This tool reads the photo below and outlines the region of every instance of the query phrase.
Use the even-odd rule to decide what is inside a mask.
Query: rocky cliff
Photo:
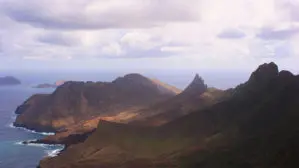
[[[152,80],[160,86],[159,90],[160,89],[167,89],[172,91],[178,94],[178,95],[164,101],[159,102],[139,110],[121,111],[116,114],[105,116],[98,117],[88,120],[74,124],[66,128],[65,131],[58,132],[54,135],[48,136],[35,142],[41,143],[64,144],[70,145],[70,142],[80,142],[85,140],[85,134],[88,134],[96,128],[99,120],[103,120],[121,123],[128,123],[133,125],[152,126],[158,126],[164,124],[189,113],[199,109],[204,108],[213,104],[220,100],[224,97],[225,92],[217,89],[212,88],[208,88],[202,79],[197,74],[193,80],[186,89],[182,92],[174,87],[164,84],[157,80]]]
[[[202,109],[211,105],[221,100],[225,96],[225,92],[221,90],[214,88],[210,88],[205,84],[203,79],[197,74],[196,75],[190,84],[179,94],[165,101],[160,102],[142,110],[138,111],[138,114],[130,124],[148,126],[159,126],[180,117],[192,112],[196,110]]]
[[[24,127],[38,131],[49,132],[61,131],[68,126],[85,120],[89,120],[101,116],[105,116],[109,114],[116,114],[141,108],[148,105],[170,98],[178,94],[171,89],[166,88],[139,74],[131,74],[118,78],[111,82],[67,82],[57,88],[52,94],[46,95],[34,95],[17,108],[16,112],[18,115],[13,125]]]
[[[298,159],[299,151],[298,139],[299,119],[299,77],[287,71],[278,71],[277,66],[273,63],[262,65],[253,73],[248,81],[234,89],[229,91],[230,95],[224,100],[210,107],[188,114],[162,126],[158,127],[143,127],[125,124],[120,124],[104,121],[100,121],[97,129],[85,142],[72,146],[58,156],[53,158],[47,158],[40,162],[40,168],[57,167],[83,167],[87,168],[100,167],[118,168],[123,167],[131,168],[144,167],[174,167],[195,168],[199,167],[208,168],[237,168],[241,167],[252,168],[289,168],[298,167],[299,163]]]

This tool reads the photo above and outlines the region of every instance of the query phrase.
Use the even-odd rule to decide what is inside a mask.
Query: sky
[[[69,69],[124,69],[128,70],[141,69],[165,69],[172,70],[205,69],[242,71],[254,69],[261,63],[275,61],[282,69],[299,70],[299,24],[299,0],[0,0],[0,69],[62,70]]]

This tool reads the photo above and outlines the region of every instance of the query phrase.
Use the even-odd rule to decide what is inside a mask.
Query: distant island
[[[62,80],[58,80],[60,81],[56,81],[55,83],[51,84],[47,83],[39,84],[35,86],[32,87],[36,88],[55,88],[59,87],[59,86],[64,84],[66,81]]]
[[[0,86],[16,85],[22,84],[20,83],[22,82],[18,79],[14,77],[10,76],[5,76],[7,77],[0,77]]]

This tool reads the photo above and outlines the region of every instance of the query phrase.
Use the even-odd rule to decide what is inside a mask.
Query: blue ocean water
[[[22,141],[28,140],[32,140],[40,138],[44,136],[44,135],[37,133],[31,132],[24,129],[16,128],[12,127],[12,123],[15,118],[14,111],[19,104],[20,104],[30,96],[35,93],[48,93],[54,90],[46,89],[38,90],[27,86],[20,86],[0,87],[0,168],[34,168],[38,163],[40,159],[48,155],[52,155],[58,150],[62,148],[61,146],[34,145],[22,145]]]
[[[15,117],[14,112],[18,105],[22,104],[24,101],[32,95],[38,93],[50,93],[54,91],[54,89],[38,89],[31,87],[37,84],[44,83],[52,83],[58,80],[89,81],[111,81],[117,77],[125,75],[125,72],[66,72],[36,72],[12,71],[4,72],[0,72],[0,76],[13,75],[22,81],[22,85],[18,86],[10,86],[0,87],[0,168],[34,168],[43,157],[55,154],[58,151],[63,148],[60,146],[38,145],[21,145],[22,141],[38,139],[46,135],[39,134],[23,129],[11,127]],[[233,73],[213,72],[208,72],[200,74],[205,80],[208,85],[211,86],[224,89],[233,87],[247,79],[250,73]],[[146,76],[158,79],[182,89],[186,87],[192,80],[196,72],[168,71],[161,71],[157,72],[153,71],[151,72],[139,72]]]

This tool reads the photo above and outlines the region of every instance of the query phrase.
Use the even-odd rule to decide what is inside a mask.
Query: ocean
[[[54,91],[54,89],[41,89],[33,88],[32,86],[43,83],[53,83],[58,80],[89,81],[111,81],[117,77],[125,75],[125,72],[97,72],[93,71],[63,72],[50,72],[16,71],[6,71],[8,72],[1,71],[0,76],[10,75],[14,76],[22,81],[22,85],[14,86],[0,86],[0,168],[34,168],[43,157],[49,156],[53,156],[63,148],[63,146],[43,145],[33,145],[35,144],[23,145],[21,141],[32,140],[42,138],[45,134],[33,132],[22,128],[15,128],[11,125],[16,116],[15,116],[14,112],[18,105],[22,104],[24,101],[32,95],[38,93],[50,93]],[[208,85],[211,86],[223,89],[233,87],[242,82],[246,81],[250,73],[240,73],[208,72],[206,73],[200,74],[205,80]],[[185,88],[192,80],[195,75],[195,72],[168,71],[156,72],[144,72],[143,74],[149,77],[158,79],[162,81],[173,85],[181,89]]]
[[[38,139],[43,137],[44,135],[40,133],[34,133],[34,132],[19,128],[15,128],[11,125],[15,118],[14,111],[18,105],[19,105],[30,96],[35,93],[49,93],[53,91],[49,89],[38,90],[27,86],[22,85],[18,86],[0,87],[0,168],[34,168],[38,164],[39,160],[46,156],[54,155],[63,147],[61,146],[37,145],[24,145],[21,143],[22,141]]]

